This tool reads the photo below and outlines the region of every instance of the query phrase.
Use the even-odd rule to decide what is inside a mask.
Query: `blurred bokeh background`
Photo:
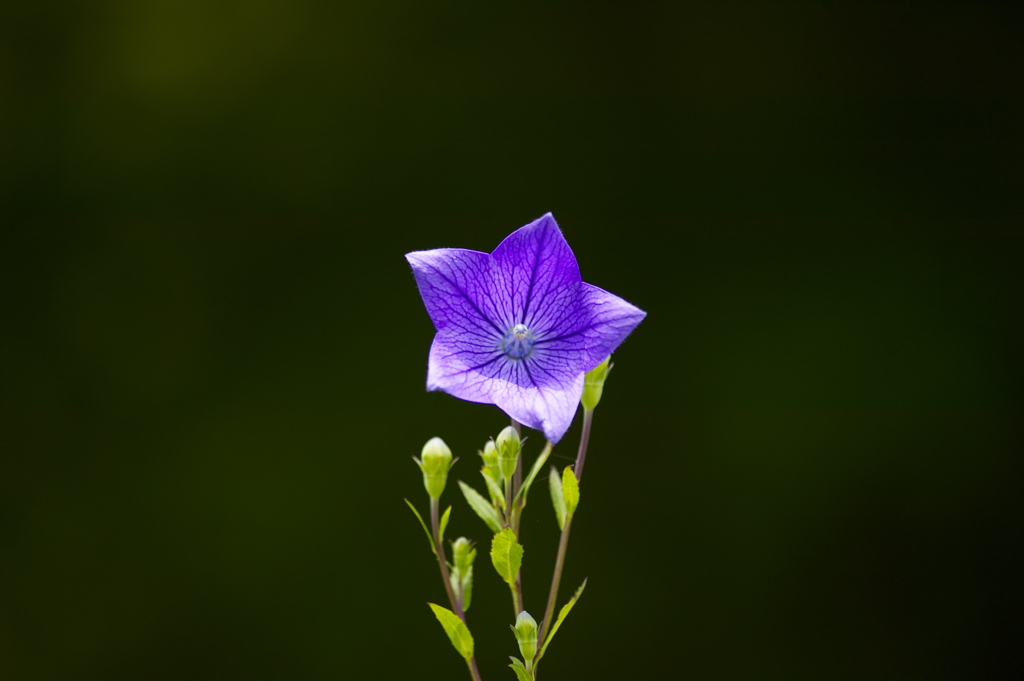
[[[553,679],[998,679],[1024,669],[1024,498],[1021,491],[1024,165],[1023,14],[1014,4],[760,3],[311,2],[306,0],[65,2],[7,0],[0,10],[0,670],[3,679],[456,679],[466,672],[424,603],[445,597],[424,538],[401,498],[426,503],[413,456],[430,436],[442,435],[461,458],[453,475],[478,483],[474,451],[507,423],[497,409],[423,391],[431,328],[402,253],[447,245],[490,251],[510,230],[552,210],[579,258],[584,277],[650,312],[622,349],[598,415],[562,591],[589,577],[589,588],[549,652],[544,676]],[[506,591],[481,555],[471,619],[484,679],[512,678],[505,657],[516,652]],[[526,509],[526,605],[540,616],[558,534],[542,493]],[[449,489],[453,531],[487,543],[487,530]],[[570,461],[579,432],[576,425],[555,453]]]

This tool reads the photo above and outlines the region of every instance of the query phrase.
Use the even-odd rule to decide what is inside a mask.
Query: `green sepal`
[[[527,477],[523,483],[513,503],[519,502],[522,497],[522,507],[525,507],[527,499],[528,492],[534,480],[551,453],[553,446],[549,441],[534,463]]]
[[[449,577],[450,583],[456,596],[460,593],[460,583],[461,581],[462,603],[463,611],[468,611],[472,600],[473,576],[473,566],[469,567],[464,577],[458,569],[452,566]]]
[[[460,655],[466,659],[473,657],[474,653],[474,643],[472,635],[464,622],[450,610],[441,606],[432,603],[428,603],[435,616],[441,624],[453,646]]]
[[[499,484],[485,472],[481,472],[486,484],[493,503],[497,503],[502,509],[505,505],[505,501],[504,494]]]
[[[413,504],[407,499],[404,500],[419,521],[423,529],[426,534],[431,547],[431,549],[435,556],[437,555],[436,545],[435,544],[432,535],[423,519]]]
[[[572,516],[577,508],[580,498],[579,485],[571,466],[567,466],[563,471],[562,480],[562,490],[565,506],[567,516]]]
[[[439,525],[439,540],[443,542],[444,538],[445,531],[449,521],[452,508],[451,504],[449,506],[441,517]]]
[[[551,465],[549,479],[549,489],[558,524],[560,530],[564,530],[566,511],[565,501],[562,490],[562,486],[557,469]]]
[[[583,592],[587,582],[586,578],[573,596],[561,609],[552,628],[550,630],[537,657],[537,662],[542,658],[550,642],[560,627],[562,623],[572,609]]]
[[[522,564],[524,549],[516,540],[516,534],[509,528],[505,528],[495,535],[492,541],[491,555],[492,563],[498,573],[510,586],[514,586],[517,576]]]
[[[508,666],[513,669],[517,677],[517,681],[533,681],[534,677],[526,669],[519,660],[513,657],[513,663]]]
[[[491,504],[481,495],[474,489],[462,481],[459,481],[460,488],[467,502],[477,515],[485,522],[492,532],[497,533],[501,531],[502,524],[497,512]]]
[[[471,604],[473,583],[473,566],[470,566],[466,572],[466,574],[462,581],[462,585],[463,601],[462,605],[464,611],[468,611]]]

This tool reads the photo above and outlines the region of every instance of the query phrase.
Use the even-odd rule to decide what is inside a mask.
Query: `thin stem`
[[[513,504],[513,500],[515,496],[511,480],[505,479],[505,488],[506,506],[504,510],[505,525],[512,529],[518,541],[518,521],[519,511],[518,504]],[[515,617],[518,617],[519,612],[523,610],[523,596],[521,580],[521,570],[517,572],[515,584],[510,586],[511,590]],[[522,459],[520,455],[520,464]]]
[[[513,589],[513,600],[516,618],[524,608],[521,570],[517,572],[515,585]],[[523,458],[521,450],[514,474],[512,489],[512,499],[519,495],[523,479]],[[513,507],[510,499],[509,503],[510,515],[507,520],[519,541],[519,520],[521,509]],[[511,425],[522,439],[522,424],[511,418]]]
[[[580,444],[577,458],[574,470],[577,480],[581,480],[582,476],[583,468],[588,446],[592,423],[594,410],[585,408]]]
[[[439,500],[436,498],[430,498],[430,508],[431,522],[435,545],[437,549],[437,556],[442,578],[449,600],[456,615],[465,622],[465,616],[462,608],[461,601],[457,598],[451,585],[450,574],[447,563],[443,544],[440,536],[439,527]]]
[[[512,505],[513,498],[512,487],[512,482],[510,479],[506,479],[504,488],[505,500],[505,507],[503,511],[505,526],[510,528],[513,526]]]
[[[572,516],[567,514],[560,539],[559,547],[546,609],[538,641],[541,646],[544,642],[546,633],[552,625],[552,618],[557,599],[561,576],[564,566],[572,520]],[[588,446],[593,419],[593,409],[585,409],[580,444],[574,471],[578,482],[581,478]]]
[[[514,480],[513,493],[517,495],[522,484],[523,466],[521,452],[520,454],[514,474]],[[522,438],[522,425],[514,419],[512,419],[511,423],[520,439]]]
[[[523,597],[523,593],[521,569],[517,572],[515,585],[513,589],[513,601],[516,617],[524,610]]]
[[[572,516],[567,514],[561,536],[547,605],[538,640],[538,645],[542,647],[547,632],[552,625],[552,619],[559,589],[561,576],[564,566],[572,520]]]
[[[461,598],[457,598],[451,585],[450,574],[447,563],[439,528],[439,499],[431,497],[430,502],[430,513],[432,530],[437,551],[437,556],[442,579],[453,611],[466,624],[466,618],[462,605]],[[474,681],[481,681],[475,662],[475,657],[467,658],[467,665]]]

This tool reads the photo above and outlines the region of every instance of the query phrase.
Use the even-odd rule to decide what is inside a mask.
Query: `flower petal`
[[[491,256],[485,253],[463,249],[437,249],[407,253],[406,258],[412,267],[421,296],[428,313],[439,332],[467,334],[474,336],[496,334],[500,339],[504,323],[492,298],[494,287]]]
[[[646,313],[619,297],[590,284],[582,283],[579,293],[579,314],[561,316],[542,338],[536,340],[535,347],[550,355],[564,358],[568,361],[579,361],[582,371],[589,371],[615,350],[625,338],[645,317]]]
[[[427,383],[428,390],[442,390],[467,401],[495,404],[524,425],[542,430],[553,443],[562,438],[575,415],[583,389],[584,373],[598,364],[617,347],[647,314],[615,295],[582,282],[576,260],[552,216],[548,214],[510,234],[490,255],[463,249],[440,249],[407,253],[425,306],[437,330],[430,352]],[[518,323],[526,326],[524,352],[507,354],[503,344]]]
[[[553,444],[558,442],[568,429],[577,410],[583,389],[584,373],[579,373],[572,377],[566,377],[569,383],[561,384],[550,383],[544,386],[508,384],[508,389],[498,395],[495,404],[509,415],[527,426],[544,432],[546,438]],[[523,370],[535,375],[538,370],[537,362],[528,362],[523,363]]]
[[[499,244],[492,254],[496,275],[496,295],[502,302],[501,310],[509,325],[521,323],[532,329],[539,316],[544,316],[555,291],[580,285],[581,279],[576,259],[552,215],[549,213],[515,231]]]
[[[495,403],[494,393],[504,381],[501,377],[501,371],[509,360],[498,347],[488,345],[483,337],[469,338],[439,332],[434,338],[429,354],[427,384],[427,390],[441,390],[461,399],[483,403]]]
[[[440,332],[435,337],[430,352],[427,385],[428,390],[441,390],[461,399],[483,403],[494,403],[512,417],[528,426],[542,431],[554,443],[562,437],[573,419],[583,388],[583,372],[555,354],[539,351],[522,360],[509,359],[500,349],[481,346],[474,341]]]

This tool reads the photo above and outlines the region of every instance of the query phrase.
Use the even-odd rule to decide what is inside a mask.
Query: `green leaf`
[[[482,472],[482,474],[493,502],[494,500],[503,508],[505,504],[504,492],[501,489],[500,485],[487,474]]]
[[[502,524],[497,512],[491,504],[485,499],[474,489],[460,480],[459,485],[466,500],[475,513],[481,518],[494,533],[500,532]]]
[[[513,669],[517,677],[517,681],[533,681],[533,675],[526,671],[525,667],[516,665],[514,664],[510,664],[509,667]]]
[[[436,547],[432,535],[423,519],[412,503],[407,499],[404,500],[419,521],[423,529],[426,534],[431,547],[432,552],[437,555]]]
[[[550,630],[537,657],[537,662],[542,658],[551,640],[560,627],[562,623],[574,606],[581,595],[587,583],[586,578],[567,604],[562,607],[557,617],[554,625]]]
[[[556,468],[551,465],[549,480],[549,489],[553,505],[560,530],[564,529],[566,509],[561,482]]]
[[[510,585],[515,585],[517,574],[521,568],[524,549],[516,540],[516,536],[510,528],[506,528],[495,535],[492,541],[491,556],[492,562],[499,575]]]
[[[522,498],[522,506],[525,507],[529,490],[536,477],[544,464],[547,460],[552,450],[553,446],[549,441],[534,463],[529,474],[523,483],[514,501],[517,502]]]
[[[449,506],[441,517],[439,525],[439,537],[440,541],[444,542],[444,536],[445,532],[450,516],[452,508],[453,507]]]
[[[432,603],[428,603],[435,616],[441,624],[456,651],[464,658],[468,659],[474,656],[474,643],[473,638],[468,628],[462,620],[457,617],[454,613],[446,608]]]
[[[562,480],[562,491],[567,515],[572,516],[577,508],[580,498],[578,482],[571,466],[567,466],[563,471]]]
[[[508,666],[515,671],[518,681],[533,681],[533,676],[526,668],[523,662],[514,656],[509,656],[512,663]]]

